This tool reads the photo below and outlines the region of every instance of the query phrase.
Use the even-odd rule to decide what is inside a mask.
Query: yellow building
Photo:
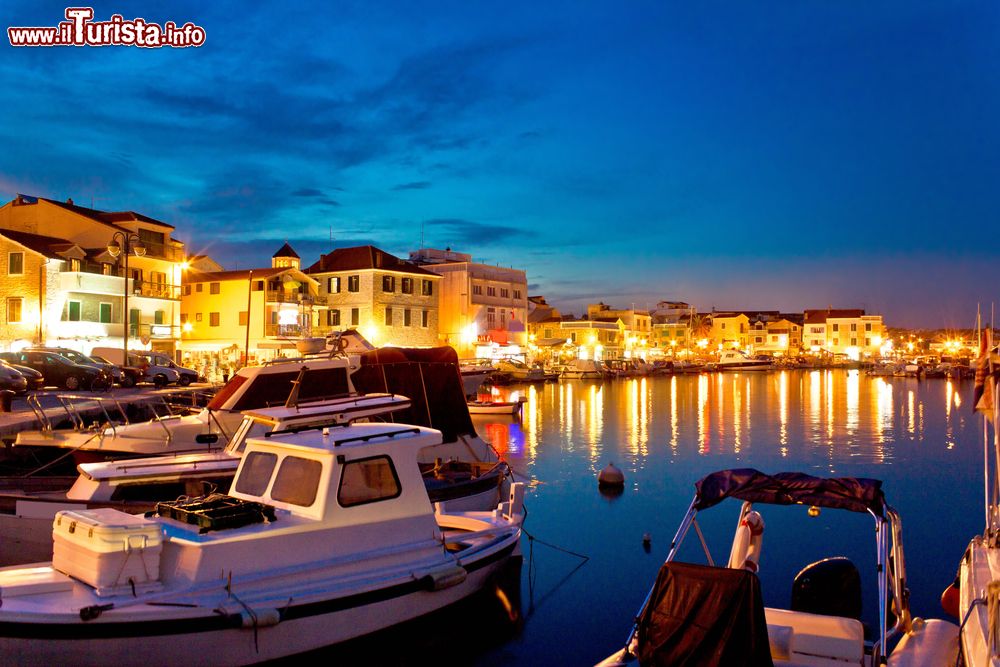
[[[620,322],[621,336],[618,356],[609,358],[647,358],[651,346],[652,326],[652,316],[646,311],[632,309],[613,309],[602,302],[588,305],[587,314],[587,321]]]
[[[440,276],[417,265],[400,259],[373,246],[336,249],[324,255],[305,271],[319,284],[319,303],[316,314],[316,331],[322,334],[356,327],[373,345],[380,346],[429,347],[439,345],[439,290]]]
[[[720,313],[712,313],[711,320],[710,346],[716,350],[731,349],[747,350],[749,343],[749,317],[743,313]]]
[[[43,198],[20,195],[0,208],[0,288],[4,312],[0,346],[18,348],[33,344],[71,347],[87,354],[94,346],[122,346],[125,333],[126,264],[128,268],[127,293],[130,349],[154,349],[174,356],[180,337],[180,277],[185,245],[171,237],[175,227],[135,212],[106,212]]]
[[[623,357],[624,345],[623,346],[625,326],[621,320],[566,320],[559,322],[559,336],[567,340],[576,347],[578,358],[583,359],[608,360],[619,359]]]
[[[816,354],[842,355],[850,359],[858,360],[879,355],[885,338],[885,329],[880,315],[866,315],[863,309],[828,309],[822,310],[807,310],[804,314],[803,346],[806,351]]]
[[[212,376],[214,370],[238,368],[245,364],[244,353],[249,352],[249,363],[253,364],[281,355],[296,354],[296,341],[313,335],[314,306],[318,292],[318,282],[299,268],[299,258],[287,243],[272,257],[272,267],[233,271],[198,271],[190,268],[185,274],[181,310],[184,354],[194,366],[209,366],[205,375]]]

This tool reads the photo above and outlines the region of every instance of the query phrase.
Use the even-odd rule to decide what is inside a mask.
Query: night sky
[[[136,2],[93,2],[97,21],[121,12],[126,19],[197,24],[208,36],[201,48],[72,47],[0,49],[0,198],[6,202],[19,192],[110,210],[135,210],[173,224],[192,253],[208,253],[227,268],[269,265],[269,257],[287,239],[308,264],[332,248],[371,243],[402,257],[422,245],[471,253],[477,261],[526,269],[531,292],[576,315],[598,299],[619,308],[652,308],[660,300],[687,300],[700,310],[859,307],[883,315],[890,326],[971,327],[978,307],[1000,300],[996,230],[1000,196],[1000,3],[939,1],[639,2],[352,2],[318,3]],[[67,4],[31,0],[3,3],[4,26],[57,26]]]

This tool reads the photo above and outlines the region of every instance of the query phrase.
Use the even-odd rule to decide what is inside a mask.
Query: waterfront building
[[[687,302],[673,301],[662,301],[657,303],[657,308],[650,312],[652,327],[650,338],[651,353],[655,356],[662,357],[675,357],[689,354],[694,343],[693,339],[692,320],[695,315],[694,309]]]
[[[801,350],[802,332],[802,326],[787,317],[781,317],[778,319],[765,322],[760,321],[756,322],[751,326],[750,341],[753,352],[778,356],[798,356]]]
[[[804,322],[803,345],[804,349],[814,354],[842,355],[850,359],[856,360],[879,355],[885,338],[885,329],[880,315],[866,315],[864,309],[836,309],[829,308],[822,310],[804,310]]]
[[[720,351],[724,349],[734,349],[747,350],[749,343],[749,326],[750,318],[742,312],[718,312],[712,311],[711,318],[710,341],[709,346],[714,349]]]
[[[633,307],[629,309],[613,309],[602,302],[588,305],[586,320],[596,322],[614,322],[619,323],[620,331],[620,348],[618,356],[606,358],[639,358],[646,359],[649,354],[652,331],[652,317],[648,311],[637,310]]]
[[[207,376],[240,368],[248,361],[252,364],[283,355],[296,354],[296,340],[313,335],[312,325],[319,282],[301,270],[299,257],[287,243],[272,257],[272,267],[227,271],[201,271],[192,267],[219,266],[207,258],[200,258],[184,273],[180,316],[185,357],[194,366],[208,366]]]
[[[556,364],[565,363],[577,357],[576,346],[568,339],[562,336],[560,329],[560,322],[564,319],[559,310],[548,304],[543,296],[528,296],[528,303],[529,310],[527,320],[529,360],[542,362],[546,364]]]
[[[422,248],[409,254],[410,260],[427,270],[441,276],[440,318],[439,333],[444,342],[455,347],[461,357],[498,358],[508,356],[523,357],[528,342],[527,321],[528,308],[526,272],[522,270],[473,262],[471,255],[446,249]]]
[[[625,337],[625,324],[619,319],[604,318],[598,319],[562,320],[559,324],[559,336],[569,340],[575,347],[578,358],[583,359],[606,360],[613,360],[622,358],[624,350],[623,341]]]
[[[319,303],[316,314],[316,332],[322,335],[356,327],[373,345],[380,346],[429,347],[439,345],[441,276],[414,263],[403,260],[371,245],[336,249],[323,256],[305,271],[319,283]]]
[[[174,226],[132,211],[108,212],[44,198],[20,195],[0,208],[0,289],[4,311],[0,331],[1,347],[17,349],[33,344],[69,347],[88,354],[94,346],[122,346],[127,332],[129,349],[151,349],[175,356],[180,338],[180,287],[185,245],[172,237]],[[117,243],[119,248],[134,250],[128,257],[129,274],[126,278],[124,252],[113,255],[108,248]],[[126,287],[128,291],[128,314],[124,313]]]

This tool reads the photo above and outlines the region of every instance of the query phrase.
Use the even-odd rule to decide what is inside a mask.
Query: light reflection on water
[[[503,389],[519,391],[527,398],[519,419],[502,423],[491,417],[476,417],[476,428],[506,454],[514,469],[535,481],[528,495],[528,531],[542,541],[591,557],[587,565],[562,582],[577,563],[564,553],[534,545],[535,590],[549,593],[528,618],[520,637],[507,643],[502,650],[476,657],[479,664],[508,664],[515,659],[531,663],[592,664],[614,650],[627,633],[630,620],[648,589],[700,476],[721,468],[754,467],[766,472],[792,471],[883,479],[888,500],[902,515],[914,613],[940,618],[937,598],[953,577],[964,547],[982,525],[981,427],[970,406],[971,382],[929,379],[870,377],[859,371],[816,370],[688,375],[595,382],[579,381]],[[802,566],[791,556],[799,546],[765,538],[762,584],[780,597],[787,588],[784,571]],[[597,494],[596,474],[611,461],[626,474],[626,491],[615,500]],[[648,531],[654,537],[650,554],[641,549],[641,536]],[[731,532],[731,510],[721,509],[726,530]],[[571,643],[553,642],[553,637],[574,637]],[[780,531],[780,517],[768,523]]]

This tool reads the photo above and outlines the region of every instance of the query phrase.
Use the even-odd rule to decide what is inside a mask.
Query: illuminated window
[[[403,277],[401,280],[401,292],[404,294],[413,294],[413,279],[408,277]]]
[[[22,297],[9,297],[7,300],[7,319],[8,323],[20,323],[22,318]]]
[[[433,295],[433,282],[430,280],[422,280],[422,295],[429,296]]]
[[[327,289],[328,293],[340,293],[340,277],[329,277],[327,281]]]

